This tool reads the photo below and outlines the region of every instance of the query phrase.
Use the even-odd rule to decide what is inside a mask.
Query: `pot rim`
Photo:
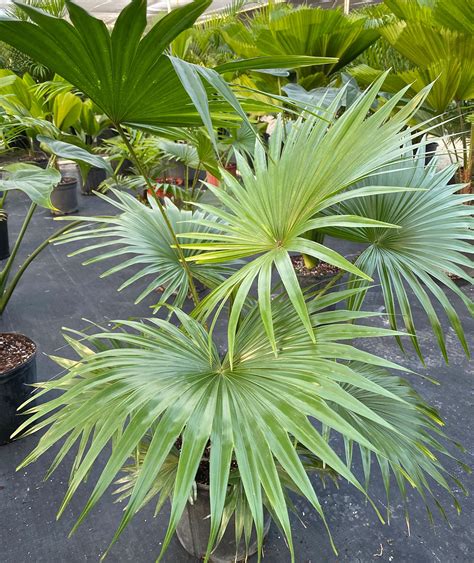
[[[5,335],[19,335],[28,340],[33,344],[35,348],[33,354],[25,360],[20,364],[12,368],[7,371],[0,374],[0,383],[4,383],[14,375],[17,370],[30,364],[35,360],[38,348],[36,342],[29,337],[19,332],[10,331],[6,332],[0,332],[0,336]]]
[[[62,180],[58,183],[56,187],[58,187],[62,186],[67,187],[73,184],[77,184],[77,178],[76,178],[69,176],[62,176],[61,179]]]

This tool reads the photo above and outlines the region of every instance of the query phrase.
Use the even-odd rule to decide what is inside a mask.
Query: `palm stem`
[[[197,172],[194,176],[193,181],[191,188],[191,193],[190,197],[191,201],[194,201],[194,195],[196,186],[199,179],[199,174],[201,165],[201,161],[199,161],[198,164],[196,171]]]
[[[56,238],[83,221],[74,221],[73,223],[69,224],[55,232],[55,233],[46,239],[30,254],[20,267],[8,286],[3,291],[0,300],[0,315],[3,313],[18,283],[26,270],[31,263],[40,253],[47,246]]]
[[[0,273],[0,293],[2,296],[2,301],[9,274],[13,265],[13,263],[17,254],[27,229],[35,210],[37,206],[33,201],[30,206],[12,250],[10,256],[7,261],[3,269]],[[3,310],[0,307],[0,314]]]
[[[173,244],[177,251],[181,262],[186,273],[193,301],[195,305],[199,305],[199,297],[194,282],[192,273],[187,262],[182,248],[179,242],[175,232],[164,207],[156,193],[154,188],[142,164],[138,158],[134,149],[122,128],[119,124],[115,124],[115,125],[133,160],[139,172],[143,177],[150,193],[154,199],[160,211],[171,236],[173,240]]]

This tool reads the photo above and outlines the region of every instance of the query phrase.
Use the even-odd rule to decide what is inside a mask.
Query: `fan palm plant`
[[[446,445],[439,415],[415,393],[408,382],[391,373],[408,371],[386,359],[364,351],[353,339],[404,337],[406,332],[363,324],[377,313],[358,310],[374,273],[378,268],[390,317],[396,315],[395,302],[407,320],[406,283],[413,289],[438,333],[428,290],[445,305],[435,279],[450,285],[441,269],[457,272],[466,262],[462,239],[473,225],[460,198],[445,190],[447,173],[437,176],[432,167],[425,168],[421,145],[414,160],[406,154],[412,135],[407,126],[430,91],[426,89],[403,106],[406,88],[369,114],[385,79],[385,75],[338,116],[344,90],[321,112],[305,112],[289,128],[280,119],[266,151],[257,139],[251,163],[237,153],[241,182],[221,169],[223,186],[211,189],[216,203],[200,203],[193,213],[150,199],[150,208],[120,191],[113,196],[121,215],[92,219],[93,229],[80,227],[61,242],[97,240],[82,250],[98,254],[92,260],[116,259],[109,273],[138,265],[128,282],[148,277],[148,293],[161,284],[167,288],[160,305],[178,291],[176,305],[182,303],[189,288],[196,306],[189,313],[168,304],[173,319],[154,317],[140,321],[118,321],[114,328],[65,335],[77,358],[54,358],[65,371],[60,377],[38,385],[38,405],[24,405],[29,417],[16,433],[26,435],[42,431],[38,444],[23,462],[22,468],[52,448],[58,448],[49,474],[75,451],[70,483],[59,513],[63,513],[99,456],[107,460],[74,529],[80,525],[122,471],[118,492],[127,502],[114,543],[141,507],[153,500],[159,513],[168,497],[172,501],[169,522],[160,557],[166,550],[188,503],[194,501],[204,480],[209,483],[209,536],[203,557],[207,562],[234,514],[236,535],[248,549],[254,527],[260,561],[267,510],[281,530],[295,561],[289,513],[292,492],[304,496],[324,521],[322,504],[308,474],[317,471],[340,475],[367,497],[383,521],[368,493],[371,458],[377,462],[388,496],[393,478],[405,499],[407,483],[414,486],[429,509],[431,499],[441,510],[433,483],[451,492],[451,477],[438,457],[452,455]],[[317,291],[302,292],[291,264],[291,254],[297,252],[321,258],[353,276],[348,289],[335,287],[336,279]],[[304,235],[314,230],[339,232],[348,239],[350,231],[369,245],[355,264],[324,244],[309,241]],[[140,121],[149,126],[163,126],[154,101],[141,108]],[[216,321],[227,311],[227,349],[221,353],[216,340]],[[110,86],[116,106],[101,93],[114,119],[120,100],[121,80]],[[365,479],[361,482],[355,473],[354,445],[360,449]],[[331,432],[343,437],[346,455],[339,454],[330,441]],[[195,3],[167,19],[170,26],[200,4]],[[202,300],[192,285],[196,277],[210,291]],[[444,266],[432,256],[437,244],[447,252]],[[71,14],[76,26],[86,17],[73,7]],[[367,201],[367,207],[349,207],[350,202]],[[121,19],[111,35],[124,32]],[[189,116],[176,113],[173,121],[185,121]],[[449,317],[457,320],[455,310],[445,307]],[[424,214],[429,193],[434,202]],[[15,29],[6,22],[0,22],[0,29]],[[123,115],[134,115],[124,104]]]
[[[472,224],[460,197],[445,188],[450,170],[438,174],[432,165],[425,169],[422,147],[416,157],[406,155],[411,135],[406,126],[428,92],[395,112],[405,90],[367,117],[384,77],[337,118],[340,99],[331,103],[323,116],[302,115],[285,138],[281,121],[272,135],[267,155],[257,142],[252,169],[243,157],[237,156],[243,183],[221,170],[225,188],[212,188],[219,205],[198,204],[202,211],[181,211],[168,206],[189,267],[187,271],[152,198],[150,209],[126,194],[114,193],[121,215],[93,220],[94,230],[79,228],[62,238],[62,242],[97,240],[82,250],[99,254],[91,260],[118,259],[108,274],[133,265],[140,267],[127,284],[147,276],[150,282],[145,295],[163,283],[167,288],[166,300],[178,289],[178,304],[184,302],[189,272],[212,290],[189,315],[174,307],[175,322],[154,317],[140,321],[118,321],[116,329],[65,335],[79,359],[55,358],[66,371],[59,379],[40,384],[37,396],[53,394],[49,400],[24,411],[31,416],[17,432],[28,434],[48,428],[22,466],[33,461],[60,442],[52,472],[74,447],[78,448],[61,515],[100,454],[108,459],[74,529],[82,522],[123,468],[118,493],[128,501],[114,543],[138,510],[154,498],[159,512],[168,496],[171,500],[171,514],[162,552],[166,549],[203,471],[210,487],[210,532],[205,557],[207,561],[234,513],[237,538],[249,546],[253,524],[261,555],[266,509],[282,531],[295,560],[288,511],[291,507],[289,491],[305,496],[324,521],[324,514],[318,494],[308,476],[311,471],[337,473],[368,497],[371,457],[377,461],[388,494],[392,474],[404,498],[407,482],[416,487],[428,507],[432,480],[450,492],[449,476],[437,455],[451,455],[440,441],[440,416],[392,371],[404,369],[351,343],[354,338],[404,337],[407,333],[358,323],[379,314],[359,310],[372,273],[378,268],[390,318],[395,322],[396,299],[410,331],[406,284],[425,308],[443,350],[444,344],[428,293],[439,299],[464,340],[455,312],[434,279],[452,287],[441,269],[459,272],[468,246],[461,241]],[[297,251],[321,257],[354,275],[349,289],[334,288],[334,282],[315,292],[303,293],[291,267],[290,254]],[[325,245],[308,242],[303,234],[317,228],[368,243],[355,265]],[[221,313],[229,300],[227,352],[219,353],[211,314]],[[364,484],[354,475],[353,446],[360,448],[365,476]],[[338,455],[329,441],[330,432],[341,435],[346,445],[346,456]],[[432,256],[437,245],[446,250],[447,262],[440,265]],[[336,312],[326,308],[340,303]]]
[[[251,17],[246,21],[237,21],[223,26],[222,33],[229,47],[239,56],[244,57],[296,55],[317,55],[335,58],[332,64],[306,66],[297,70],[297,82],[307,89],[327,85],[329,77],[352,61],[380,36],[375,29],[367,29],[365,23],[366,18],[362,15],[352,15],[348,16],[337,10],[305,7],[283,9],[277,4],[264,9],[261,16]]]
[[[468,0],[437,0],[429,5],[423,2],[400,0],[385,0],[385,4],[393,13],[388,22],[378,28],[383,39],[408,62],[409,67],[387,77],[384,87],[387,92],[396,92],[405,85],[409,85],[408,95],[412,95],[424,88],[428,84],[435,82],[424,104],[432,116],[440,116],[437,120],[440,124],[441,134],[447,136],[449,132],[461,139],[461,150],[454,146],[454,154],[458,162],[462,164],[460,181],[467,183],[471,181],[472,164],[469,153],[469,145],[470,129],[466,122],[466,116],[472,109],[472,101],[474,97],[474,37],[472,29],[472,3]],[[359,65],[350,71],[362,85],[367,85],[383,73],[385,67],[381,66],[375,68],[365,65]],[[419,120],[424,120],[427,115],[421,114]]]

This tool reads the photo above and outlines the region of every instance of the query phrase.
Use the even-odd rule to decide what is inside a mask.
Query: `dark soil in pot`
[[[92,167],[89,172],[86,181],[81,190],[83,195],[93,195],[93,191],[97,190],[100,184],[106,179],[107,175],[105,170],[97,167]]]
[[[8,229],[8,215],[0,209],[0,260],[8,258],[10,254],[9,246]]]
[[[15,333],[0,333],[0,445],[7,443],[10,439],[11,434],[18,428],[22,421],[22,417],[17,412],[18,407],[30,396],[32,389],[28,386],[36,381],[36,346],[34,342],[24,335]]]
[[[321,289],[336,275],[340,273],[340,269],[328,263],[321,261],[314,267],[310,269],[307,268],[304,263],[303,257],[300,255],[291,258],[296,274],[302,287],[309,287],[314,285],[317,289]]]
[[[63,177],[61,181],[54,189],[51,195],[51,200],[56,210],[51,212],[55,215],[64,215],[73,213],[78,210],[77,185],[77,179],[73,177]]]
[[[310,269],[306,268],[303,258],[300,254],[299,256],[292,256],[291,258],[296,275],[303,290],[321,290],[334,279],[334,277],[340,273],[340,269],[328,263],[321,261],[314,267]],[[327,311],[336,309],[335,304],[323,309]]]

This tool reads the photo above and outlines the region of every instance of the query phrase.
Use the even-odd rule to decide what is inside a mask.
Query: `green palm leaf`
[[[308,231],[325,227],[324,220],[315,216],[336,200],[346,197],[342,192],[356,181],[373,174],[387,163],[403,154],[403,140],[407,134],[403,129],[424,95],[413,100],[400,111],[392,115],[394,109],[404,94],[403,90],[368,118],[367,113],[378,93],[383,77],[336,120],[336,116],[344,88],[324,112],[324,119],[313,115],[295,122],[287,136],[281,120],[271,138],[268,157],[260,145],[256,144],[253,171],[243,156],[237,156],[237,163],[242,179],[241,184],[228,173],[222,172],[227,190],[209,187],[221,204],[220,208],[203,204],[196,205],[222,219],[221,232],[182,235],[183,247],[204,252],[189,258],[190,262],[201,264],[224,263],[229,260],[247,257],[253,258],[204,299],[195,311],[199,318],[207,317],[233,295],[234,301],[228,327],[229,349],[233,351],[235,328],[243,305],[253,283],[258,283],[258,298],[267,333],[276,350],[271,328],[271,271],[277,271],[285,289],[302,322],[311,335],[310,322],[302,293],[290,259],[290,253],[302,253],[327,262],[368,280],[367,275],[335,251],[304,236]],[[359,223],[378,227],[372,220],[350,215],[333,219],[355,226]],[[203,241],[186,244],[186,237],[192,237]],[[396,227],[385,223],[384,227]],[[358,196],[353,192],[348,197]]]
[[[224,82],[216,72],[204,68],[200,75],[182,61],[172,60],[164,53],[171,41],[194,22],[210,4],[210,0],[196,0],[171,12],[159,21],[144,35],[146,23],[146,0],[132,0],[121,12],[111,32],[101,20],[95,18],[78,5],[68,0],[66,4],[70,21],[53,17],[31,6],[18,4],[32,21],[23,21],[7,16],[0,16],[0,34],[3,40],[50,68],[85,94],[116,124],[153,125],[200,125],[205,121],[208,126],[210,113],[222,122],[235,120],[230,104],[213,96],[208,98],[208,91],[225,91],[235,110],[238,106],[236,100],[230,96]],[[187,69],[190,82],[182,83],[183,74]],[[195,91],[201,91],[202,95],[198,100],[194,96]],[[179,61],[180,75],[174,67]],[[211,80],[214,85],[205,87]]]
[[[341,475],[365,495],[365,491],[345,461],[332,448],[320,430],[321,425],[343,435],[345,441],[358,443],[370,457],[373,451],[385,470],[419,486],[424,498],[432,495],[427,479],[433,479],[449,490],[443,469],[432,452],[447,453],[432,436],[439,433],[436,415],[417,401],[400,380],[372,366],[401,369],[386,360],[362,352],[342,341],[355,337],[392,335],[392,331],[351,324],[356,316],[352,311],[320,312],[330,301],[336,302],[360,291],[356,289],[314,299],[308,304],[311,325],[319,337],[315,345],[285,299],[276,298],[274,326],[280,356],[276,357],[263,331],[258,305],[251,309],[239,328],[234,356],[221,358],[202,326],[177,309],[180,328],[157,318],[139,322],[123,322],[120,329],[67,339],[81,358],[77,361],[57,359],[68,372],[59,379],[39,384],[39,395],[60,390],[60,396],[26,410],[31,416],[17,432],[29,434],[48,427],[22,466],[33,461],[67,436],[51,469],[73,448],[78,448],[69,486],[60,513],[64,510],[94,462],[111,440],[112,448],[100,476],[76,526],[86,517],[132,455],[139,451],[133,478],[120,481],[128,502],[114,542],[140,508],[158,494],[158,508],[171,495],[171,515],[163,550],[167,547],[191,492],[202,455],[210,440],[211,523],[210,552],[222,525],[234,510],[256,529],[261,555],[264,503],[285,535],[294,562],[288,512],[286,486],[305,496],[324,520],[324,513],[307,473],[311,456]],[[232,459],[238,467],[238,476],[229,473]],[[363,363],[352,364],[339,360],[359,361],[362,353]],[[398,423],[403,415],[403,431]]]
[[[386,3],[399,19],[379,28],[380,33],[390,46],[409,61],[412,68],[388,76],[384,86],[387,91],[396,92],[404,85],[410,85],[409,93],[413,94],[429,84],[434,83],[425,103],[439,114],[445,112],[452,102],[474,99],[474,42],[472,30],[472,21],[467,27],[468,15],[472,9],[471,2],[464,0],[443,0],[435,3],[434,7],[404,0],[387,0]],[[383,72],[360,64],[350,71],[361,84],[369,84]]]
[[[102,278],[129,268],[139,268],[137,272],[125,281],[119,288],[119,291],[143,279],[150,279],[149,283],[137,298],[137,303],[162,286],[166,288],[159,301],[164,302],[176,294],[174,305],[181,305],[185,300],[189,291],[188,279],[176,249],[172,248],[173,241],[155,201],[150,197],[148,207],[129,194],[110,187],[115,199],[102,194],[97,194],[120,211],[119,215],[104,217],[83,217],[90,225],[73,229],[59,239],[57,243],[81,242],[94,240],[93,244],[86,246],[70,254],[71,256],[93,251],[97,254],[83,263],[90,264],[109,259],[120,259],[120,261],[104,273]],[[190,220],[207,221],[211,226],[199,227],[199,234],[216,230],[218,224],[213,217],[205,213],[180,210],[171,201],[166,200],[166,212],[175,232],[183,234],[196,229]],[[232,272],[232,267],[217,265],[210,267],[197,264],[190,265],[193,276],[207,287],[214,287],[220,283]],[[185,250],[185,255],[191,258],[197,251]],[[90,228],[91,222],[95,227]]]
[[[379,174],[368,178],[355,186],[360,188],[381,185],[418,188],[411,192],[387,194],[348,200],[337,205],[328,212],[332,217],[334,211],[344,216],[349,213],[363,217],[397,224],[400,228],[396,230],[381,228],[340,228],[329,230],[332,234],[368,245],[356,261],[357,266],[371,276],[378,274],[382,286],[385,304],[393,328],[397,329],[397,318],[396,303],[398,303],[404,324],[412,336],[413,343],[421,358],[416,333],[416,329],[406,288],[410,289],[427,314],[441,350],[447,360],[444,331],[432,304],[433,300],[439,302],[467,353],[468,349],[459,317],[441,287],[446,287],[454,293],[472,310],[471,302],[449,277],[448,273],[454,274],[471,283],[473,279],[463,268],[471,269],[474,265],[468,256],[472,253],[472,245],[467,241],[472,240],[474,224],[470,206],[462,205],[473,197],[455,194],[462,186],[449,184],[456,167],[451,166],[441,171],[436,171],[436,160],[425,167],[423,147],[419,148],[418,156],[413,156],[410,146],[405,159],[389,165]],[[353,307],[360,307],[364,296],[363,292],[351,301]],[[352,283],[359,284],[358,280],[352,277]]]
[[[285,56],[290,60],[305,56],[308,64],[298,66],[298,82],[309,89],[327,82],[327,77],[345,66],[376,41],[379,36],[378,31],[366,28],[365,17],[359,16],[346,17],[341,11],[307,7],[293,8],[287,9],[270,8],[267,16],[262,12],[262,17],[249,19],[246,23],[237,21],[223,26],[221,33],[229,47],[239,56],[249,58],[256,57],[282,59],[280,65],[274,64],[272,68],[293,68],[292,64],[283,64]],[[321,61],[316,60],[311,64],[310,57],[321,57]],[[233,67],[235,63],[231,62],[222,66]]]

